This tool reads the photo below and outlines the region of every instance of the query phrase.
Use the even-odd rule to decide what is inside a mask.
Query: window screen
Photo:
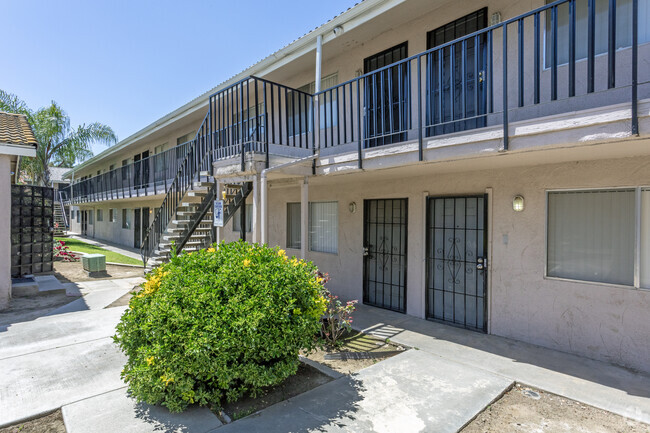
[[[331,253],[337,253],[338,249],[338,202],[314,202],[309,204],[309,249],[313,251]]]
[[[288,248],[301,249],[301,208],[300,203],[287,203],[287,234],[286,247]]]
[[[626,285],[634,285],[635,217],[635,191],[632,189],[617,190],[550,192],[548,196],[547,276]]]

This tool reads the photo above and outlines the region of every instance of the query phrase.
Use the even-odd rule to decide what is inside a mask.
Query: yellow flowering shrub
[[[266,387],[278,384],[297,371],[299,350],[314,348],[320,327],[320,319],[327,307],[323,283],[315,266],[310,262],[287,257],[285,250],[241,242],[223,243],[194,253],[175,256],[148,275],[141,289],[132,299],[118,326],[114,339],[127,356],[127,363],[122,373],[132,395],[150,404],[163,404],[173,411],[181,411],[190,404],[217,405],[226,400],[232,401],[246,394],[256,395]]]

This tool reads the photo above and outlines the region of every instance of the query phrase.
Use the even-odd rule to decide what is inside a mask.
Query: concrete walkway
[[[63,312],[28,322],[16,323],[0,334],[0,427],[61,408],[68,433],[115,432],[147,433],[157,431],[197,433],[222,432],[253,432],[276,433],[292,431],[347,432],[456,432],[515,382],[521,382],[644,422],[650,422],[650,378],[615,366],[506,339],[462,330],[371,307],[359,306],[355,316],[355,326],[374,335],[415,348],[362,370],[357,375],[340,377],[326,384],[225,426],[206,408],[194,408],[182,414],[170,414],[166,409],[137,403],[127,395],[125,386],[119,377],[125,358],[111,341],[115,326],[126,307],[103,309],[109,298],[117,299],[133,281],[106,280],[96,282],[97,286],[84,288],[89,294],[102,293],[103,302],[89,302],[85,311]]]
[[[650,375],[636,373],[621,367],[501,337],[469,331],[377,308],[359,305],[354,315],[355,329],[363,330],[380,338],[388,338],[393,342],[416,348],[436,358],[465,365],[477,371],[493,374],[556,394],[642,422],[650,424]]]
[[[123,245],[121,245],[104,240],[99,240],[86,237],[73,233],[69,233],[69,238],[79,240],[87,243],[93,245],[103,248],[109,251],[115,252],[138,260],[142,259],[139,249],[126,247]]]

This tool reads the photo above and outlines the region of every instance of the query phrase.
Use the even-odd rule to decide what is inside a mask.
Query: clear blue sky
[[[61,1],[43,0],[0,0],[5,41],[0,59],[0,89],[16,94],[33,109],[41,108],[54,99],[67,111],[74,126],[95,121],[107,124],[123,139],[164,115],[175,109],[354,5],[357,0],[276,0],[272,1],[226,0],[105,0]],[[104,146],[94,146],[95,154],[103,150]]]

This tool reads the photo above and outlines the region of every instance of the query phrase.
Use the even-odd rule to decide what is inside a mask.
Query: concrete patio
[[[359,306],[354,316],[356,328],[414,349],[367,368],[356,375],[339,377],[326,384],[249,416],[225,425],[206,408],[194,408],[182,414],[170,414],[166,409],[138,403],[129,397],[119,376],[125,359],[110,338],[125,307],[104,308],[111,298],[117,299],[133,281],[107,280],[94,283],[94,293],[101,293],[101,298],[77,308],[71,304],[48,316],[10,326],[0,333],[0,369],[4,372],[0,381],[0,428],[61,408],[68,433],[95,432],[143,432],[164,431],[205,433],[217,430],[227,432],[344,431],[367,432],[421,431],[456,432],[517,381],[640,421],[650,423],[650,377],[632,372],[616,366],[506,339],[462,330],[371,307]]]

